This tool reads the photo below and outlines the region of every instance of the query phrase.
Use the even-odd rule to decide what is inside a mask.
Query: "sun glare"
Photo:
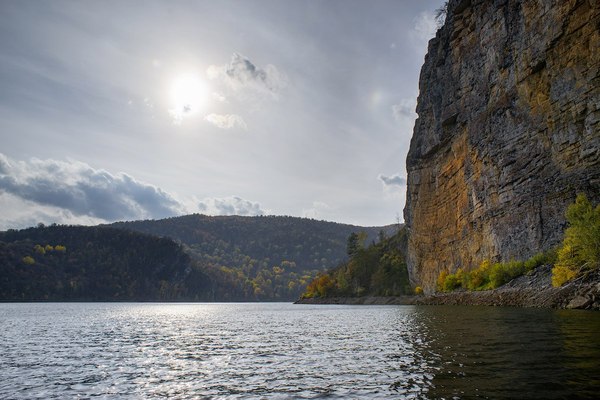
[[[192,74],[185,74],[179,76],[173,80],[170,86],[170,103],[171,107],[169,111],[173,118],[175,123],[181,123],[183,119],[196,113],[206,104],[208,97],[208,89],[205,82],[197,76]]]

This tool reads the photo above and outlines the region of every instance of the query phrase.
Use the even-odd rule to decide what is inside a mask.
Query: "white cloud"
[[[303,217],[307,218],[318,219],[325,219],[326,214],[333,208],[326,203],[319,201],[313,201],[312,205],[313,206],[307,209],[303,209],[302,213]]]
[[[401,187],[406,185],[406,179],[399,174],[395,174],[390,176],[385,176],[381,174],[377,177],[384,185],[385,186],[399,186]]]
[[[236,114],[224,114],[226,115],[212,113],[207,115],[206,115],[204,119],[219,128],[224,129],[230,129],[236,127],[243,129],[247,128],[246,124],[242,117]]]
[[[238,91],[247,88],[262,92],[268,92],[276,97],[277,93],[287,85],[287,79],[284,74],[280,73],[275,66],[268,64],[263,69],[259,68],[246,57],[237,53],[233,53],[230,63],[220,66],[212,65],[207,68],[207,77],[212,80],[218,80],[234,91]]]
[[[252,216],[263,215],[266,213],[262,209],[259,203],[249,201],[236,196],[230,196],[232,197],[220,198],[208,198],[204,199],[198,203],[198,208],[200,212],[209,215],[231,215]]]
[[[181,125],[185,117],[189,115],[191,110],[186,107],[181,108],[183,109],[168,109],[168,113],[170,116],[174,125]]]
[[[223,103],[227,101],[226,97],[222,94],[217,92],[213,92],[212,95],[212,99],[218,102]]]
[[[113,174],[101,169],[95,169],[84,163],[72,160],[66,161],[32,159],[28,161],[13,161],[0,153],[0,193],[4,193],[36,205],[40,213],[56,213],[58,209],[62,214],[59,219],[66,219],[84,217],[94,220],[103,220],[110,221],[126,219],[160,218],[182,214],[185,210],[181,203],[168,193],[155,186],[139,181],[124,173]]]
[[[402,121],[407,119],[412,120],[417,116],[415,111],[416,107],[416,100],[412,99],[402,99],[399,103],[392,106],[392,111],[394,118],[398,121]]]
[[[414,24],[411,33],[411,38],[419,43],[417,45],[423,45],[423,42],[427,43],[430,39],[434,37],[437,31],[438,27],[438,23],[436,19],[436,13],[429,11],[424,11],[417,15],[413,21]]]

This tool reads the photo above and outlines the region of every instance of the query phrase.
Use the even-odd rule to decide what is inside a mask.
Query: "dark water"
[[[283,304],[75,304],[56,303],[52,304],[0,304],[0,399],[63,398],[278,398],[282,399],[307,398],[507,398],[546,399],[597,398],[600,394],[600,313],[500,308],[388,306],[314,306]]]

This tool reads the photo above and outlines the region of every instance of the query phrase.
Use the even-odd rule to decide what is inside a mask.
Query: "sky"
[[[28,227],[39,223],[94,224],[122,220],[155,219],[194,213],[213,215],[288,215],[367,226],[381,226],[401,221],[406,189],[406,157],[414,124],[419,74],[429,40],[438,28],[434,16],[444,0],[359,0],[120,1],[38,1],[4,0],[0,2],[0,229]]]

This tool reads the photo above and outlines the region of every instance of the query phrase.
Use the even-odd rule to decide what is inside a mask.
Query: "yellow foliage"
[[[437,281],[437,290],[439,291],[443,291],[444,287],[444,284],[447,278],[448,274],[449,273],[445,270],[442,270],[439,275]]]
[[[54,250],[53,246],[52,246],[48,244],[45,247],[45,251],[47,252],[52,251]]]
[[[329,275],[324,274],[317,278],[317,291],[320,297],[326,297],[329,290],[334,287],[334,283],[329,276]]]
[[[579,194],[576,199],[575,203],[571,204],[567,209],[566,215],[569,226],[565,232],[565,236],[561,247],[557,253],[557,261],[552,271],[552,282],[555,287],[561,286],[575,277],[580,270],[587,269],[587,270],[600,268],[600,205],[596,205],[595,209],[584,194]]]
[[[22,258],[22,262],[27,265],[33,265],[35,262],[34,258],[30,256],[26,256]]]
[[[37,243],[34,247],[34,251],[37,253],[42,255],[45,254],[46,251],[45,251],[44,247],[43,247],[38,244]]]
[[[471,290],[475,290],[478,288],[484,287],[487,284],[488,280],[489,271],[492,265],[490,260],[487,259],[482,262],[478,268],[470,272],[469,276],[468,289]]]
[[[414,291],[415,295],[422,295],[423,293],[423,288],[419,286],[415,287]]]
[[[55,251],[60,252],[64,252],[62,253],[66,252],[66,247],[62,245],[56,245],[54,248]]]
[[[278,266],[273,266],[272,270],[274,274],[279,275],[277,274],[282,274],[284,271],[284,269]]]
[[[572,280],[577,275],[576,271],[569,268],[569,267],[557,265],[552,269],[552,285],[555,287],[559,287],[568,282]]]

